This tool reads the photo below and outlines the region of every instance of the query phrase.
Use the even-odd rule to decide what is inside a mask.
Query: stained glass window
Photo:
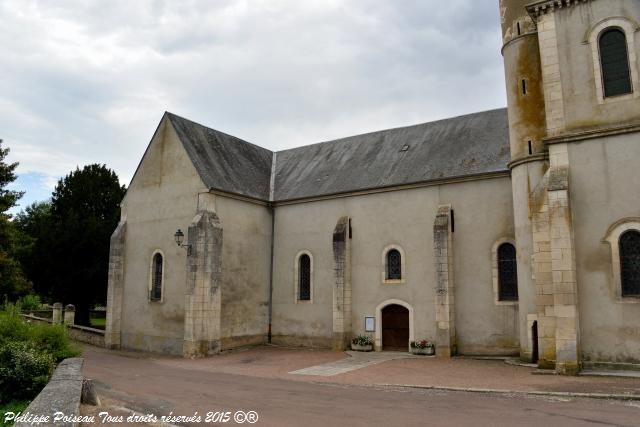
[[[515,246],[509,243],[504,243],[498,247],[497,253],[498,269],[499,291],[499,301],[518,301],[517,273],[516,252]]]
[[[299,257],[299,300],[304,301],[310,301],[311,267],[311,261],[309,255],[304,254]]]
[[[627,41],[624,32],[617,28],[605,31],[600,37],[599,44],[604,87],[604,97],[610,97],[630,93],[632,92],[627,45]]]
[[[386,276],[387,280],[400,280],[402,277],[401,259],[401,255],[399,251],[395,249],[392,249],[387,252],[387,272]]]
[[[157,301],[161,300],[162,288],[163,266],[163,259],[161,253],[156,253],[153,258],[152,275],[152,287],[150,295],[150,299],[153,301]]]
[[[624,233],[620,236],[619,243],[619,249],[621,276],[622,296],[640,296],[640,232],[632,230]]]

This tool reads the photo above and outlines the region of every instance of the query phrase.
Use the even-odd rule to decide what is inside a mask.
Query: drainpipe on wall
[[[270,203],[269,208],[271,212],[271,243],[270,248],[271,252],[270,257],[270,265],[269,288],[268,313],[268,343],[271,344],[272,340],[272,305],[273,283],[274,257],[274,242],[275,238],[274,234],[275,226],[275,210],[272,203]]]
[[[272,344],[272,306],[273,284],[274,256],[275,225],[275,209],[274,205],[275,195],[275,185],[276,165],[277,153],[273,152],[272,156],[271,171],[270,177],[269,200],[268,207],[271,213],[271,221],[270,264],[269,287],[268,314],[268,343]]]

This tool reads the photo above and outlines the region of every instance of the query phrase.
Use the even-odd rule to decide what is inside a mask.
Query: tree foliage
[[[3,147],[3,142],[0,138],[0,214],[9,220],[10,216],[7,212],[9,209],[13,207],[23,194],[23,192],[8,190],[7,186],[11,183],[16,180],[15,169],[19,166],[17,162],[9,164],[6,163],[5,159],[10,150]]]
[[[49,242],[52,260],[50,281],[51,293],[54,298],[65,303],[73,303],[76,307],[76,323],[89,325],[89,310],[91,305],[106,302],[109,249],[111,234],[118,224],[120,216],[120,203],[125,193],[125,187],[120,185],[117,175],[104,165],[93,164],[72,172],[59,181],[52,195],[51,208],[51,215],[54,228],[50,235],[54,240]]]
[[[50,258],[51,253],[50,248],[54,241],[53,232],[55,228],[52,220],[50,200],[42,202],[35,202],[16,215],[13,222],[20,237],[20,244],[14,247],[14,252],[22,267],[27,277],[33,285],[34,290],[37,294],[50,297],[49,274],[56,262]]]
[[[110,237],[119,222],[120,212],[119,205],[125,193],[125,187],[120,185],[117,175],[104,165],[92,164],[76,170],[59,180],[50,202],[34,203],[16,217],[16,226],[25,237],[25,247],[20,259],[37,292],[51,300],[76,305],[76,323],[89,325],[89,310],[92,305],[106,302],[108,264]]]
[[[9,190],[7,186],[16,180],[15,170],[19,163],[6,163],[6,157],[9,153],[9,149],[4,147],[1,139],[0,142],[0,297],[7,298],[14,300],[18,297],[28,293],[30,289],[30,285],[23,275],[21,267],[18,261],[13,256],[16,246],[20,240],[14,227],[10,220],[11,216],[7,211],[16,205],[16,203],[23,194],[23,192]]]

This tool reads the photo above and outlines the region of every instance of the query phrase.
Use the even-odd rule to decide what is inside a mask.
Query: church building
[[[106,346],[200,357],[243,346],[264,343],[345,350],[354,336],[366,334],[374,338],[376,351],[407,350],[411,340],[433,340],[437,356],[470,355],[515,356],[567,375],[589,366],[640,368],[640,0],[500,0],[508,108],[350,137],[274,152],[167,112],[160,121],[123,200],[121,221],[111,237]]]

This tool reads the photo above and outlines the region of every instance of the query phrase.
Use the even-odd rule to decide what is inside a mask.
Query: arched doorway
[[[391,304],[384,307],[381,311],[382,349],[388,351],[407,351],[410,337],[410,333],[409,310],[404,306],[396,304]]]
[[[538,322],[534,321],[532,325],[532,329],[531,333],[532,339],[532,361],[530,361],[534,364],[537,364],[539,356],[538,355],[539,351],[538,344]]]

